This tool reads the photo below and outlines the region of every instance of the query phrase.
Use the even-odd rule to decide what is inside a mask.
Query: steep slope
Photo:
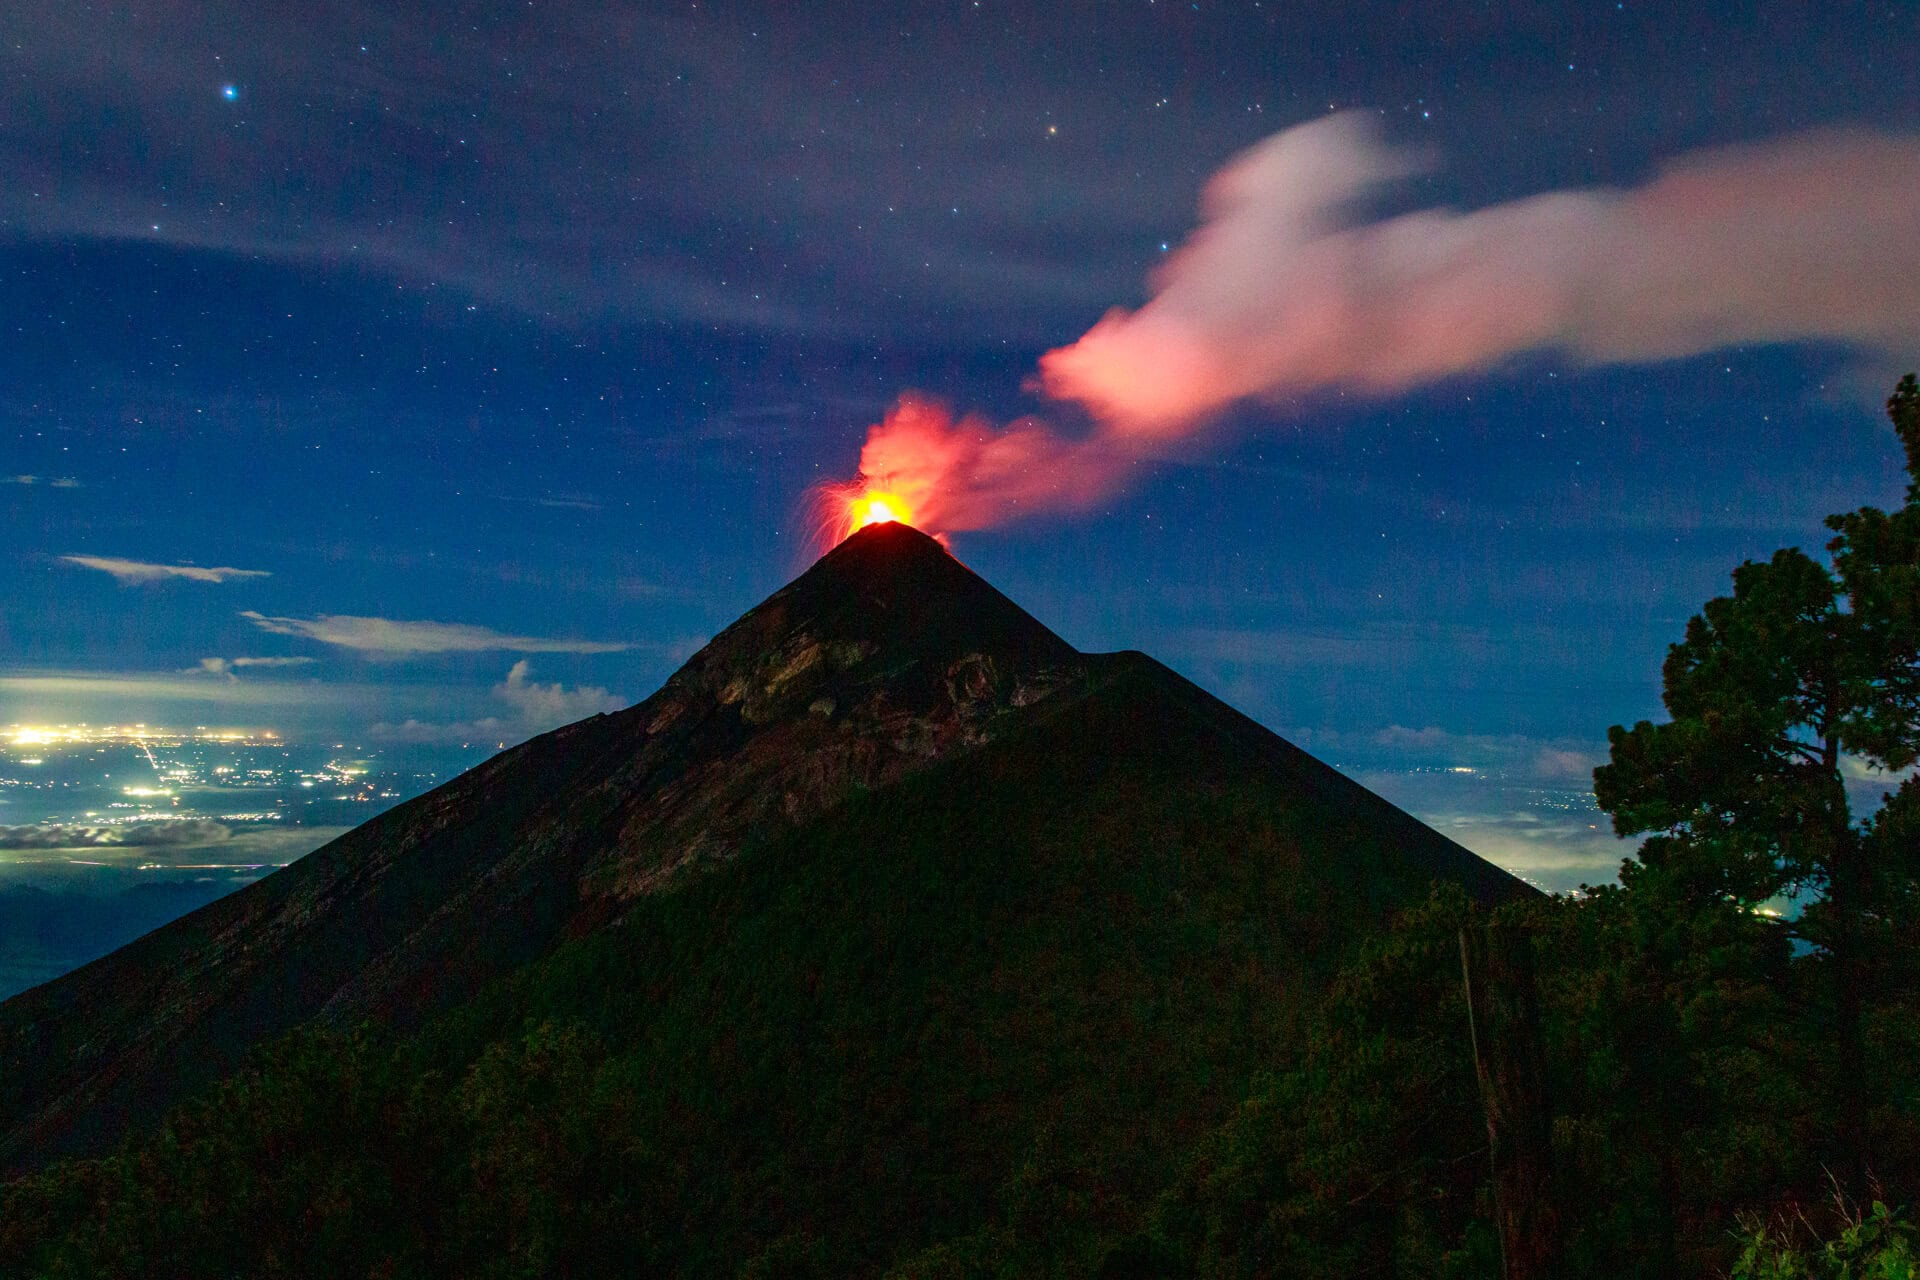
[[[649,1182],[632,1189],[657,1229],[655,1262],[668,1274],[727,1277],[783,1240],[815,1241],[821,1275],[873,1272],[1008,1213],[1026,1170],[1079,1187],[1073,1236],[1123,1237],[1172,1178],[1194,1138],[1241,1101],[1352,941],[1445,878],[1497,900],[1515,883],[1139,653],[1098,658],[1084,686],[1044,705],[1010,734],[755,847],[735,865],[639,909],[623,926],[570,945],[472,1004],[437,1035],[457,1043],[456,1068],[536,1024],[585,1025],[615,1056],[607,1077],[631,1083],[633,1128],[607,1144],[646,1149],[676,1173],[671,1191]]]
[[[1050,731],[1049,747],[999,780],[975,805],[1007,811],[1009,830],[1043,831],[1088,793],[1086,782],[1137,756],[1155,770],[1109,805],[1114,824],[1138,830],[1194,808],[1184,790],[1230,774],[1271,831],[1292,831],[1287,862],[1295,903],[1273,925],[1301,933],[1303,954],[1444,876],[1487,898],[1520,891],[1516,882],[1139,655],[1081,656],[915,530],[883,525],[858,534],[717,637],[649,700],[536,739],[365,825],[298,863],[64,978],[0,1004],[0,1167],[29,1167],[61,1153],[101,1149],[134,1123],[232,1067],[255,1041],[316,1018],[407,1026],[683,884],[691,868],[728,862],[746,846],[807,837],[852,795],[885,794],[904,778],[1003,741]],[[1255,835],[1195,817],[1187,842],[1200,859],[1232,856]],[[961,857],[959,828],[944,819],[918,837]]]

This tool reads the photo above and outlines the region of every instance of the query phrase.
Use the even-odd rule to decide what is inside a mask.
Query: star
[[[239,91],[237,86],[232,84],[227,84],[221,87],[220,93],[222,98],[228,101],[236,101],[239,95]]]

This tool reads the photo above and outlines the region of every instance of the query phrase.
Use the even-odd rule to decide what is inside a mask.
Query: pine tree
[[[1920,759],[1920,385],[1908,374],[1887,404],[1906,453],[1910,481],[1905,505],[1890,513],[1869,507],[1830,518],[1826,564],[1793,547],[1735,570],[1733,595],[1710,600],[1669,653],[1663,671],[1668,723],[1610,729],[1611,762],[1595,771],[1596,794],[1622,836],[1652,833],[1639,857],[1684,895],[1755,906],[1779,894],[1808,900],[1795,928],[1827,957],[1834,986],[1834,1071],[1841,1102],[1837,1137],[1858,1194],[1869,1162],[1862,1006],[1875,995],[1874,940],[1913,896],[1920,797],[1910,783],[1879,812],[1862,819],[1850,809],[1844,771],[1860,764],[1897,773]]]

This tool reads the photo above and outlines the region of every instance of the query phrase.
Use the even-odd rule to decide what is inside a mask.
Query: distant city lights
[[[244,746],[249,745],[276,746],[283,741],[275,731],[197,726],[190,730],[179,730],[145,724],[93,726],[87,723],[48,725],[14,723],[0,732],[14,747],[122,745],[180,745],[191,742]]]

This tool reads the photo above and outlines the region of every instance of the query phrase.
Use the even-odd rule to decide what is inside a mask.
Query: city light
[[[271,746],[281,744],[280,734],[270,730],[196,727],[190,730],[178,730],[139,723],[124,725],[59,724],[55,725],[13,723],[0,732],[15,747],[126,745],[179,745],[198,743],[242,746],[251,745]]]

